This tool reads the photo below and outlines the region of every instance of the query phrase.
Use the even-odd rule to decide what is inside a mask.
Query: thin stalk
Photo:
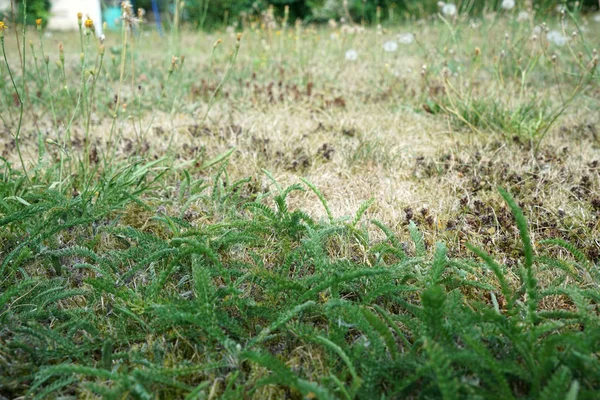
[[[19,119],[16,132],[13,136],[15,140],[15,146],[26,178],[29,184],[32,184],[26,168],[20,147],[20,134],[22,125],[24,110],[24,105],[22,96],[18,90],[11,70],[7,58],[5,48],[4,32],[1,32],[1,36],[0,38],[3,56],[9,73],[10,78],[18,98],[20,107],[19,115]],[[25,42],[26,36],[26,20],[27,2],[24,0],[23,5],[24,18],[23,23],[23,43],[21,63],[22,63],[22,94],[24,94],[26,89],[25,69],[26,59],[25,60],[26,52]]]
[[[241,38],[241,33],[238,37],[236,44],[236,48],[232,56],[230,64],[225,74],[210,98],[208,106],[201,123],[203,125],[206,121],[210,110],[214,104],[215,100],[216,100],[216,96],[220,91],[222,87],[227,80],[236,62],[239,51]]]
[[[203,9],[200,24],[200,29],[203,30],[207,15],[210,0],[204,0]]]
[[[84,162],[86,166],[86,171],[89,170],[89,150],[90,146],[89,135],[91,121],[91,117],[93,105],[93,96],[97,81],[103,65],[104,53],[103,47],[100,51],[99,60],[99,65],[98,62],[98,56],[96,60],[97,69],[95,66],[93,79],[91,85],[90,91],[88,97],[90,98],[89,105],[88,115],[85,133],[86,139],[85,159]]]
[[[121,93],[124,79],[127,51],[128,29],[128,22],[123,18],[122,25],[122,45],[121,60],[119,82],[116,99],[115,106],[115,111],[113,115],[113,119],[110,130],[108,143],[111,148],[112,146],[112,155],[110,158],[110,162],[115,156],[117,147],[116,143],[112,143],[114,133],[117,126],[117,121],[120,103],[121,101]],[[106,169],[108,159],[105,156],[104,160]]]
[[[7,58],[5,48],[5,44],[4,35],[0,39],[4,60],[14,89],[19,101],[20,110],[19,115],[19,119],[17,129],[14,135],[12,135],[15,141],[15,146],[24,172],[27,179],[29,183],[32,183],[28,175],[20,147],[20,134],[22,123],[23,118],[24,106],[22,98],[18,90],[11,70]],[[23,79],[23,86],[25,83],[25,79]]]
[[[43,42],[43,36],[40,30],[39,37],[41,54],[45,65],[46,74],[46,78],[47,84],[49,88],[51,110],[52,112],[55,129],[58,129],[58,125],[54,101],[54,91],[52,90],[50,78],[49,67],[49,58],[47,58],[44,51]]]
[[[85,83],[85,55],[89,46],[89,35],[87,38],[86,48],[84,53],[81,53],[81,61],[80,84],[81,89],[78,97],[75,107],[68,124],[66,127],[67,136],[70,140],[70,133],[71,127],[77,115],[77,111],[78,111],[81,105],[85,100],[87,92],[86,88],[87,86]]]

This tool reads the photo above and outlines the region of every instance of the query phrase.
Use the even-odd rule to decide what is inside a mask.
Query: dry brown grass
[[[252,190],[265,193],[271,184],[261,170],[269,170],[284,187],[305,177],[323,191],[335,216],[353,215],[361,203],[373,197],[376,201],[366,214],[387,223],[405,239],[408,219],[417,220],[429,244],[444,238],[460,253],[466,240],[490,246],[505,257],[512,258],[517,236],[509,221],[503,221],[504,210],[496,186],[508,186],[523,206],[533,228],[532,238],[565,237],[585,249],[593,259],[600,253],[598,212],[599,184],[597,89],[586,87],[551,128],[535,155],[526,138],[513,138],[514,133],[483,127],[474,132],[445,114],[423,112],[427,99],[442,100],[450,87],[473,85],[475,97],[486,100],[498,99],[508,109],[518,104],[519,79],[493,77],[500,51],[505,50],[515,60],[534,51],[538,45],[530,40],[532,26],[515,24],[501,18],[478,28],[457,26],[456,40],[441,23],[415,25],[348,36],[327,30],[250,31],[244,34],[242,48],[232,75],[203,125],[208,99],[224,73],[235,38],[225,35],[184,34],[180,42],[143,33],[133,44],[136,66],[133,86],[139,85],[140,97],[158,89],[174,48],[181,48],[186,64],[170,79],[160,111],[146,104],[140,110],[131,105],[119,118],[114,143],[108,143],[112,120],[100,104],[95,111],[91,133],[93,164],[117,144],[117,162],[135,154],[150,159],[172,154],[178,165],[204,153],[207,159],[235,148],[227,170],[231,181],[252,176]],[[564,77],[543,86],[552,75],[552,65],[547,63],[526,84],[524,94],[557,103],[557,92],[572,89],[575,84]],[[418,41],[391,54],[381,51],[381,44],[400,31],[414,31]],[[30,118],[21,136],[26,157],[29,161],[37,158],[37,129]],[[309,192],[292,196],[292,203],[321,218],[326,216],[316,196]],[[53,49],[59,41],[66,43],[67,65],[76,61],[77,37],[56,35],[45,39],[47,48]],[[57,137],[47,109],[33,113],[44,136]],[[99,99],[111,99],[118,83],[112,77],[100,82]],[[0,138],[0,153],[15,163],[16,156],[8,134]],[[561,68],[573,67],[566,49],[548,45],[543,54],[561,53]],[[83,127],[76,121],[72,132],[74,154],[84,145]],[[123,89],[124,102],[131,102],[131,72],[128,64]],[[587,46],[594,47],[596,25],[585,23]],[[446,85],[442,74],[445,64],[460,69]],[[212,44],[219,36],[225,40],[215,53],[213,68],[209,68]],[[116,46],[110,56],[119,58],[118,37],[109,36],[106,47]],[[358,61],[346,61],[343,52],[351,47],[360,53]],[[48,156],[59,159],[57,147],[47,144]],[[139,136],[139,126],[151,127],[145,137]],[[477,61],[472,54],[476,46],[483,50]],[[421,65],[427,64],[427,80],[421,76]],[[71,80],[76,84],[77,72],[73,64]],[[509,42],[505,42],[503,32],[511,32]],[[114,61],[108,57],[106,73]],[[573,42],[574,52],[582,44]],[[214,171],[201,172],[208,178]]]

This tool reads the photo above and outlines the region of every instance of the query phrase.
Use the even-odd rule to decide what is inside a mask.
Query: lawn
[[[240,26],[203,34],[181,27],[161,36],[148,24],[126,17],[121,31],[98,38],[84,16],[80,33],[47,32],[43,26],[0,25],[4,58],[0,66],[0,398],[281,399],[596,399],[600,390],[600,121],[599,17],[569,9],[541,14],[504,10],[479,16],[447,13],[375,27],[339,23],[322,26],[245,19]]]

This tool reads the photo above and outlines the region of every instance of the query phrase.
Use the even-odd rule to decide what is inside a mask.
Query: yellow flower
[[[7,27],[4,22],[0,21],[0,38],[3,42],[4,40],[4,30],[8,28]]]
[[[84,24],[85,27],[89,29],[92,29],[94,27],[93,20],[88,17],[85,21]]]
[[[43,19],[39,18],[35,20],[35,22],[37,26],[41,26],[42,24],[42,20]]]

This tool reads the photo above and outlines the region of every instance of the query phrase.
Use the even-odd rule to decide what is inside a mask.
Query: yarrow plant
[[[215,399],[595,399],[600,389],[598,370],[600,264],[597,132],[598,55],[591,40],[599,27],[571,9],[533,29],[533,6],[526,24],[496,1],[481,17],[472,13],[478,2],[445,3],[426,21],[407,16],[401,28],[384,19],[395,10],[379,8],[370,28],[370,2],[343,2],[344,21],[316,28],[299,20],[292,28],[293,9],[285,8],[282,20],[272,8],[241,16],[239,26],[222,16],[229,27],[201,35],[185,27],[192,3],[177,1],[172,32],[163,37],[143,25],[143,13],[123,2],[120,35],[95,36],[95,21],[79,13],[79,33],[46,35],[43,19],[14,40],[0,23],[4,63],[0,67],[0,115],[3,129],[13,137],[0,139],[0,398]],[[545,37],[558,24],[566,42],[559,47]],[[194,58],[177,51],[194,42]],[[402,2],[423,9],[424,2]],[[534,20],[545,18],[540,6]],[[40,39],[28,41],[28,31]]]

